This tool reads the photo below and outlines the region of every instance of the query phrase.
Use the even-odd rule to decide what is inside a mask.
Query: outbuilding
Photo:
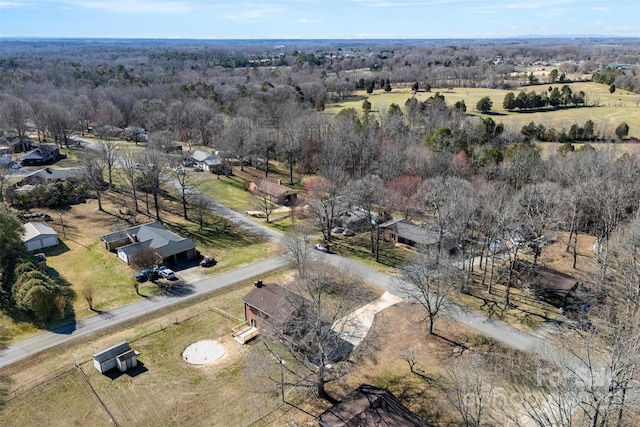
[[[122,372],[137,366],[137,357],[136,352],[132,350],[128,342],[122,342],[93,355],[93,359],[94,365],[99,372],[104,373],[116,367]]]
[[[22,238],[28,251],[34,251],[58,245],[59,241],[57,232],[47,224],[42,222],[29,222],[24,224],[25,232]]]

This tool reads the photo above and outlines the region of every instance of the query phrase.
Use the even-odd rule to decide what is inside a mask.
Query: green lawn
[[[340,235],[332,235],[332,239],[331,248],[338,254],[347,257],[356,259],[367,265],[383,271],[389,271],[403,266],[410,261],[413,256],[414,252],[409,249],[400,247],[396,247],[393,243],[380,241],[380,262],[376,262],[376,256],[371,251],[370,235],[367,231],[356,235],[348,237]]]
[[[197,190],[208,196],[214,200],[234,210],[242,212],[255,209],[251,194],[245,190],[245,180],[241,178],[233,176],[229,177],[221,177],[218,179],[216,175],[210,174],[203,179],[200,179],[196,186]]]

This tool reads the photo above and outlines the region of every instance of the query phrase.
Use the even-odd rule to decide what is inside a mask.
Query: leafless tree
[[[457,291],[464,276],[463,270],[446,260],[440,260],[436,250],[426,248],[417,253],[411,262],[402,269],[402,279],[398,280],[395,285],[396,290],[410,301],[417,304],[426,311],[426,316],[423,321],[428,321],[428,328],[429,334],[433,335],[435,322],[439,315],[448,311],[453,307],[450,299]]]
[[[331,231],[338,216],[348,208],[345,198],[342,195],[342,190],[340,186],[340,181],[334,181],[326,178],[318,177],[314,177],[307,182],[306,187],[307,206],[313,218],[313,222],[323,235],[324,241],[331,242]]]
[[[104,170],[105,166],[103,158],[98,152],[91,150],[87,150],[82,161],[83,171],[83,179],[89,189],[95,192],[98,203],[98,208],[100,211],[104,211],[102,204],[102,194],[104,191],[106,186],[104,180]]]
[[[366,221],[369,225],[370,234],[371,252],[376,254],[376,261],[379,262],[380,224],[383,217],[384,184],[379,176],[373,175],[368,175],[350,183],[346,191],[352,204],[357,207],[364,216]]]
[[[12,174],[12,170],[8,165],[2,164],[0,164],[0,202],[4,202],[4,197],[5,185],[9,179],[10,179]]]
[[[278,207],[278,205],[271,201],[271,196],[265,191],[267,190],[257,187],[254,191],[253,203],[257,210],[263,214],[264,214],[266,222],[269,223],[271,215]]]
[[[304,388],[311,390],[319,397],[332,402],[336,401],[326,390],[326,385],[346,377],[371,351],[377,340],[369,336],[361,342],[358,334],[357,321],[353,316],[353,311],[365,303],[367,294],[363,289],[359,278],[349,272],[319,264],[313,263],[306,271],[306,275],[293,280],[289,287],[292,291],[287,300],[293,314],[282,325],[271,325],[266,332],[271,339],[264,341],[276,370],[268,371],[271,379],[283,388],[287,387]],[[286,351],[286,358],[282,351]]]
[[[118,146],[115,141],[101,138],[99,138],[97,144],[96,148],[98,153],[102,160],[102,164],[103,164],[107,171],[108,182],[110,186],[113,185],[112,173],[120,157],[119,152]]]
[[[137,188],[138,184],[136,178],[138,175],[138,168],[142,167],[138,164],[138,156],[136,152],[132,150],[121,150],[119,153],[119,162],[123,173],[129,186],[131,188],[134,205],[134,212],[139,213]]]
[[[33,113],[32,109],[28,103],[19,98],[10,96],[2,99],[2,107],[0,111],[0,116],[2,119],[2,123],[14,132],[19,139],[22,146],[20,151],[26,151],[25,141],[29,123]]]
[[[449,380],[444,386],[444,392],[447,399],[454,407],[460,416],[463,425],[469,427],[479,427],[487,425],[487,420],[492,417],[495,394],[499,386],[497,364],[490,356],[479,353],[467,353],[448,360],[445,367]]]
[[[159,194],[162,190],[163,185],[167,182],[168,176],[166,171],[167,167],[165,154],[157,150],[148,149],[141,154],[142,169],[141,174],[142,178],[143,190],[147,193],[153,195],[154,206],[156,219],[160,220]]]
[[[247,156],[248,156],[253,132],[253,127],[251,121],[244,117],[236,117],[230,119],[226,130],[223,136],[222,143],[223,149],[238,157],[242,171],[244,171],[244,163]]]
[[[94,311],[94,307],[93,304],[95,295],[95,291],[93,287],[89,285],[88,285],[83,288],[81,292],[83,297],[86,301],[88,305],[90,310]]]
[[[209,214],[210,210],[210,201],[207,197],[197,191],[196,193],[191,193],[189,199],[190,199],[189,203],[191,207],[192,216],[199,225],[201,231],[204,226],[206,219]]]
[[[306,269],[315,259],[316,252],[310,242],[310,237],[312,233],[312,229],[303,223],[294,227],[293,230],[286,235],[284,241],[284,245],[287,250],[286,257],[290,264],[298,270],[298,275],[304,278],[306,275]]]

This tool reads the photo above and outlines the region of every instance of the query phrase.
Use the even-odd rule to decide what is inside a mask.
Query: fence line
[[[100,397],[92,385],[84,372],[81,367],[77,362],[74,362],[76,367],[96,398],[97,399],[116,427],[122,427],[117,421],[104,402]]]

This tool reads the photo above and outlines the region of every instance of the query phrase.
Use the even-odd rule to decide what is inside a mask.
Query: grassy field
[[[532,121],[559,129],[568,129],[575,123],[581,126],[590,118],[595,123],[597,130],[610,136],[615,136],[614,131],[617,126],[624,121],[629,125],[629,136],[640,136],[640,95],[620,89],[610,95],[608,85],[588,82],[569,83],[573,92],[584,91],[586,95],[586,103],[591,107],[561,109],[553,111],[529,112],[510,112],[502,108],[504,97],[508,92],[519,93],[521,89],[505,90],[478,88],[432,88],[431,92],[419,92],[414,95],[410,89],[399,89],[388,92],[377,90],[368,96],[365,91],[357,91],[353,99],[337,104],[328,104],[325,112],[336,113],[345,108],[354,108],[360,112],[364,98],[368,99],[375,111],[386,110],[393,103],[403,107],[408,98],[415,96],[419,101],[423,101],[438,92],[442,95],[449,106],[464,99],[469,114],[492,118],[498,123],[503,123],[505,127],[520,130],[522,126]],[[478,101],[487,95],[493,102],[492,115],[483,115],[474,110]],[[559,87],[563,84],[525,86],[522,90],[540,92],[545,91],[550,87]]]
[[[7,399],[0,413],[0,425],[44,425],[48,426],[89,425],[110,425],[112,416],[120,425],[133,426],[281,426],[286,425],[313,426],[318,424],[312,416],[283,403],[264,373],[254,365],[256,351],[263,347],[259,339],[243,346],[231,339],[230,331],[242,314],[241,298],[253,286],[248,280],[191,306],[184,306],[164,315],[131,324],[78,343],[53,350],[0,371],[3,383],[8,389]],[[483,338],[461,326],[441,320],[435,330],[447,339],[426,335],[421,311],[412,306],[401,304],[387,309],[377,315],[369,337],[377,337],[376,356],[366,361],[342,382],[329,385],[329,390],[336,397],[342,396],[363,382],[388,388],[414,411],[431,421],[451,419],[452,413],[445,403],[434,401],[439,391],[432,383],[412,374],[402,356],[411,352],[425,374],[434,379],[443,375],[442,366],[464,346],[474,349],[504,351],[495,342]],[[90,354],[126,339],[139,354],[140,367],[129,374],[101,375],[92,365]],[[202,339],[215,339],[225,347],[225,355],[216,362],[201,366],[189,365],[180,356],[186,346]],[[288,394],[288,399],[314,416],[326,409],[326,403],[306,394]],[[263,279],[282,283],[290,275],[284,271]],[[82,376],[74,361],[85,374],[88,382]]]

